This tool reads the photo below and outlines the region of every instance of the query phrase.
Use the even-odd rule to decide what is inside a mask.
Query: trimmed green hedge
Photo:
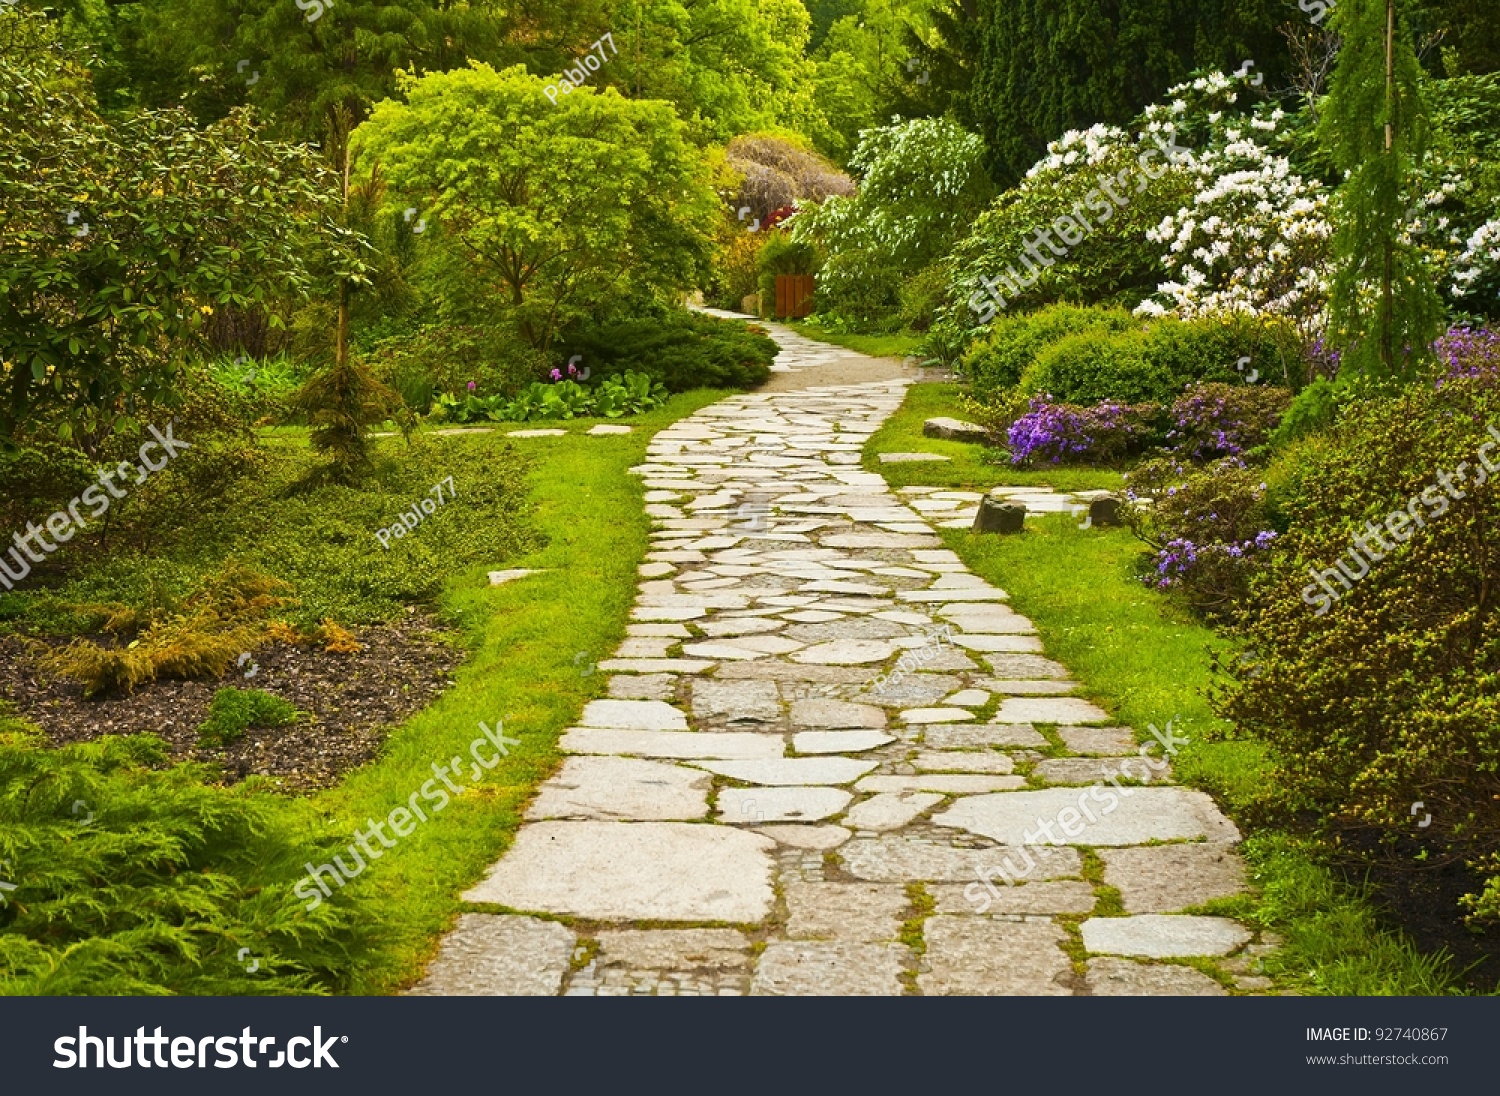
[[[675,393],[700,388],[750,388],[766,382],[778,348],[772,339],[742,323],[672,308],[656,315],[606,322],[572,333],[560,344],[567,355],[581,354],[580,365],[591,370],[592,377],[613,376],[632,371],[646,374]]]

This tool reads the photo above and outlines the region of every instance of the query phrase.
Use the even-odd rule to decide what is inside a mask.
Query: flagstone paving
[[[880,367],[864,383],[846,383],[851,355],[766,325],[785,349],[777,368],[802,386],[731,396],[658,433],[639,468],[654,529],[625,643],[598,667],[608,675],[608,698],[591,702],[560,742],[567,759],[530,804],[514,845],[463,898],[485,912],[466,912],[413,994],[1206,995],[1274,991],[1251,962],[1276,944],[1198,907],[1244,889],[1237,830],[1206,794],[1173,785],[1158,737],[1138,736],[1085,697],[1001,590],[970,573],[933,528],[968,524],[980,494],[913,487],[896,492],[859,465],[863,444],[901,402],[907,381]],[[1067,509],[1062,495],[1019,488],[1029,507]],[[820,364],[837,360],[840,384],[818,384]]]

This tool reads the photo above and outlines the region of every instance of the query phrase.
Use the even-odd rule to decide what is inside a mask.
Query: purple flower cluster
[[[1171,407],[1172,426],[1165,438],[1175,453],[1194,461],[1205,461],[1226,456],[1237,457],[1247,450],[1263,443],[1278,423],[1288,398],[1282,390],[1265,387],[1233,386],[1212,383],[1193,385]]]
[[[1008,443],[1014,465],[1038,459],[1057,465],[1069,459],[1088,459],[1102,463],[1121,457],[1150,432],[1142,411],[1154,410],[1108,401],[1089,407],[1049,402],[1049,397],[1032,397],[1028,412],[1013,423],[1008,432]]]
[[[1446,381],[1469,377],[1500,378],[1500,332],[1487,328],[1476,331],[1466,327],[1450,328],[1432,344],[1444,370],[1438,381],[1439,387]]]
[[[1273,531],[1261,531],[1252,538],[1239,543],[1223,543],[1197,544],[1186,538],[1173,538],[1157,553],[1155,586],[1159,589],[1169,589],[1188,574],[1200,560],[1200,555],[1207,557],[1215,555],[1236,560],[1244,559],[1248,554],[1267,549],[1278,534]]]

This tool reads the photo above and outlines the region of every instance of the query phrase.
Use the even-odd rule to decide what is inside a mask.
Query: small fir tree
[[[1345,177],[1338,194],[1340,214],[1334,240],[1335,267],[1330,306],[1330,341],[1343,352],[1343,375],[1350,378],[1362,374],[1382,383],[1410,378],[1428,353],[1428,346],[1441,330],[1442,310],[1434,276],[1406,227],[1406,214],[1415,196],[1415,180],[1427,143],[1429,119],[1421,94],[1421,70],[1394,0],[1342,0],[1335,10],[1333,28],[1344,39],[1318,127],[1318,138]]]

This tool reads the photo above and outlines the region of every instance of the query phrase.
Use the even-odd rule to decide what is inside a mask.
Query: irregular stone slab
[[[705,635],[713,637],[729,637],[774,632],[786,627],[783,621],[767,617],[742,617],[726,618],[722,617],[704,621],[699,626]]]
[[[839,855],[846,869],[857,878],[888,882],[928,881],[966,884],[981,879],[981,872],[988,868],[992,878],[1001,878],[998,873],[1008,854],[1018,870],[1026,861],[1016,850],[1004,848],[959,848],[910,837],[887,835],[879,838],[856,837],[841,848]],[[1073,848],[1037,848],[1030,850],[1032,867],[1024,878],[1033,881],[1078,876],[1081,872],[1081,858]]]
[[[1028,724],[989,725],[928,726],[922,729],[922,740],[925,745],[937,749],[968,749],[998,746],[1033,747],[1046,747],[1048,743],[1046,738]]]
[[[922,774],[917,776],[871,776],[859,781],[855,788],[862,792],[882,792],[929,791],[960,795],[976,795],[1020,789],[1026,786],[1025,777],[1004,775]]]
[[[844,940],[871,943],[893,942],[898,938],[903,920],[910,906],[904,887],[898,884],[851,883],[810,883],[795,881],[786,884],[785,897],[790,914],[786,932],[790,939]]]
[[[945,673],[941,675],[918,671],[907,673],[896,671],[879,684],[873,686],[870,692],[863,694],[861,698],[894,707],[913,706],[924,702],[935,701],[950,692],[958,679]]]
[[[528,819],[581,818],[650,821],[687,820],[707,817],[707,797],[711,781],[703,773],[680,766],[626,757],[576,756],[565,759],[559,772],[543,784],[538,795],[525,812]]]
[[[624,424],[598,424],[587,431],[588,435],[598,436],[609,435],[620,435],[632,433],[634,428]]]
[[[559,429],[532,429],[526,430],[507,431],[506,436],[512,438],[556,437],[565,435],[567,431]]]
[[[792,702],[790,720],[792,728],[829,730],[844,729],[883,729],[886,725],[886,715],[879,707],[833,700],[815,699],[803,699]]]
[[[772,635],[754,635],[741,637],[728,641],[737,647],[767,654],[786,654],[804,647],[804,643],[795,641],[784,636]]]
[[[1105,723],[1110,720],[1109,715],[1091,702],[1075,697],[1006,697],[992,721],[998,723],[1045,723],[1068,724]]]
[[[992,655],[986,658],[998,677],[1010,679],[1068,679],[1070,675],[1066,667],[1059,663],[1039,655],[1025,654],[1009,654],[1007,655]]]
[[[978,689],[964,689],[947,698],[944,703],[948,706],[954,706],[962,708],[977,707],[982,707],[989,702],[989,693]]]
[[[1085,947],[1092,953],[1157,958],[1228,955],[1252,939],[1251,932],[1236,922],[1227,918],[1180,915],[1145,914],[1133,916],[1109,918],[1092,918],[1083,922],[1080,929]]]
[[[1119,890],[1125,910],[1131,914],[1172,912],[1241,893],[1245,890],[1245,867],[1238,854],[1222,844],[1174,844],[1149,847],[1100,850],[1105,866],[1105,883]]]
[[[988,914],[1012,916],[1029,915],[1087,914],[1093,911],[1096,901],[1092,886],[1086,882],[1070,880],[1027,882],[1007,886],[997,875],[989,888],[979,881],[963,886],[952,884],[934,885],[931,890],[936,902],[936,912],[947,914]]]
[[[715,678],[696,680],[691,685],[693,715],[700,720],[733,723],[774,723],[779,721],[781,714],[779,692],[774,682],[757,680],[727,680]]]
[[[735,929],[693,929],[602,930],[597,933],[600,965],[622,965],[633,969],[667,971],[748,969],[750,960],[748,940]]]
[[[699,767],[722,776],[748,783],[775,786],[845,785],[876,768],[879,762],[839,757],[815,757],[811,758],[786,758],[751,760],[709,760],[696,763]]]
[[[578,754],[625,755],[682,760],[703,758],[744,760],[782,757],[785,744],[780,736],[747,732],[683,732],[637,731],[601,728],[574,728],[562,735],[560,747],[563,751]]]
[[[877,794],[851,808],[845,815],[845,824],[857,830],[881,832],[902,828],[943,800],[944,796],[940,794],[919,792]]]
[[[1154,841],[1206,838],[1213,842],[1238,843],[1239,833],[1204,793],[1178,787],[1104,788],[1088,789],[1051,789],[975,796],[957,801],[951,809],[933,817],[934,824],[965,829],[1005,844],[1073,844],[1093,846],[1139,845]],[[1097,821],[1091,822],[1080,812],[1083,804],[1093,811]],[[1052,822],[1052,835],[1049,839],[1043,826]],[[1110,810],[1110,796],[1116,797],[1117,804]]]
[[[893,644],[883,640],[837,640],[808,647],[794,653],[790,656],[795,662],[847,666],[885,662],[894,652]]]
[[[1135,755],[1138,749],[1134,733],[1129,727],[1084,727],[1062,726],[1056,729],[1069,751],[1077,754],[1103,756],[1120,756]]]
[[[644,699],[669,700],[676,695],[678,676],[671,674],[613,675],[609,680],[609,697],[617,699]],[[582,752],[613,752],[611,751],[578,751]]]
[[[1155,758],[1155,767],[1138,756],[1105,758],[1068,758],[1048,759],[1038,762],[1033,771],[1033,775],[1047,784],[1070,785],[1087,785],[1110,781],[1114,778],[1133,783],[1150,784],[1171,783],[1171,766]]]
[[[767,657],[767,653],[749,648],[732,645],[726,642],[704,642],[706,643],[684,644],[683,653],[689,657],[719,660],[753,660]]]
[[[902,945],[845,942],[771,941],[761,955],[751,989],[751,996],[899,996],[903,992],[899,977],[909,950]]]
[[[931,918],[924,924],[926,970],[917,977],[918,986],[926,996],[1036,996],[1071,995],[1071,962],[1059,945],[1067,939],[1060,927],[1045,921],[1012,922],[981,918],[940,915]]]
[[[826,850],[838,847],[852,836],[851,830],[839,825],[808,825],[788,823],[764,826],[759,832],[776,840],[779,844],[802,849]]]
[[[1227,991],[1211,977],[1188,967],[1169,964],[1145,964],[1124,959],[1101,958],[1088,961],[1086,983],[1091,996],[1228,996]]]
[[[976,683],[985,687],[991,691],[1004,695],[1027,696],[1054,696],[1071,694],[1078,686],[1075,682],[1063,680],[1019,680],[985,679]]]
[[[1014,772],[1014,760],[1007,755],[991,751],[927,751],[917,755],[913,762],[917,768],[925,772],[960,772],[1004,775]]]
[[[898,592],[897,596],[899,600],[917,603],[942,603],[1007,601],[1009,596],[1002,590],[991,588],[989,589],[948,589],[905,591]]]
[[[886,548],[931,549],[941,547],[942,541],[935,535],[920,535],[889,533],[861,533],[857,534],[832,534],[820,538],[820,544],[825,547],[858,549],[867,548]]]
[[[923,432],[924,436],[962,442],[985,443],[989,440],[989,433],[982,426],[949,417],[935,417],[924,421]]]
[[[962,603],[941,606],[935,611],[937,616],[963,631],[986,633],[990,632],[1007,633],[1015,630],[1019,621],[1029,626],[1030,620],[1007,605],[999,603],[982,603],[978,604]]]
[[[485,879],[462,895],[465,901],[607,921],[712,921],[752,923],[764,920],[772,911],[773,841],[736,827],[674,822],[621,822],[571,821],[532,823],[521,827],[513,845]]]
[[[949,724],[973,718],[973,713],[963,708],[945,707],[907,709],[900,713],[903,721],[908,724]]]
[[[586,705],[580,723],[584,726],[608,728],[670,731],[675,730],[686,731],[688,727],[685,715],[670,704],[660,701],[593,700]]]
[[[948,456],[936,454],[922,453],[890,452],[877,454],[881,463],[945,462],[952,460]]]
[[[575,943],[574,933],[556,922],[520,916],[462,913],[454,930],[444,937],[438,956],[428,968],[425,977],[407,992],[413,996],[557,996],[569,967]]]
[[[497,586],[541,572],[533,569],[511,569],[507,570],[490,571],[488,575],[490,586]]]
[[[770,661],[730,663],[720,667],[716,676],[721,680],[736,679],[754,679],[784,681],[801,681],[828,684],[860,684],[869,680],[869,671],[839,666],[811,665],[801,665],[780,660]]]
[[[750,789],[728,788],[721,790],[718,799],[718,807],[722,821],[740,825],[761,825],[768,822],[812,822],[835,816],[843,811],[852,798],[850,793],[837,787],[771,787]]]
[[[800,610],[795,612],[784,613],[783,618],[788,621],[803,623],[818,623],[841,619],[844,614],[823,610]]]
[[[894,737],[879,731],[865,730],[847,731],[805,731],[793,735],[793,748],[796,753],[807,754],[856,753],[880,747],[894,741]]]
[[[614,654],[619,658],[665,658],[669,650],[678,640],[667,637],[633,637],[624,641]]]
[[[699,674],[712,669],[718,664],[713,661],[677,658],[644,659],[628,658],[607,659],[599,663],[599,668],[610,672],[647,674],[670,673]]]

